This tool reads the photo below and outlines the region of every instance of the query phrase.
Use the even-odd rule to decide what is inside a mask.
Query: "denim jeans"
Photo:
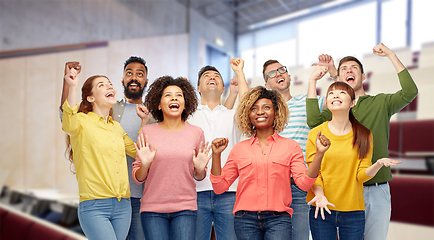
[[[141,220],[144,234],[146,239],[171,240],[191,240],[195,238],[197,214],[196,211],[186,210],[172,213],[141,212]]]
[[[292,202],[290,207],[294,210],[292,217],[292,227],[293,225],[292,238],[294,240],[309,240],[309,206],[306,201],[307,193],[299,188],[297,185],[291,185],[292,197]]]
[[[128,234],[128,240],[145,240],[144,236],[140,217],[140,198],[136,198],[132,197],[130,198],[131,202],[132,215],[131,218],[131,223]]]
[[[339,240],[361,240],[363,239],[365,224],[365,215],[364,211],[351,211],[347,212],[330,210],[332,214],[329,214],[324,210],[325,220],[323,220],[320,213],[318,213],[318,217],[315,219],[314,217],[316,208],[315,206],[311,206],[309,214],[309,220],[312,237],[313,240],[337,240],[337,234],[339,234]]]
[[[78,218],[83,231],[89,240],[124,240],[127,236],[131,218],[131,208],[130,199],[123,198],[119,202],[117,198],[110,198],[106,199],[99,199],[87,200],[80,203],[78,207]]]
[[[196,240],[210,240],[212,224],[214,221],[214,228],[216,236],[216,239],[231,240],[236,240],[236,237],[234,227],[234,219],[233,210],[236,198],[236,192],[227,192],[220,194],[216,194],[211,190],[209,191],[202,191],[197,193],[197,204],[198,208],[197,213],[196,236]]]
[[[238,240],[292,240],[292,223],[290,214],[286,212],[276,212],[270,211],[256,212],[244,211],[242,210],[235,213],[235,217],[234,222],[235,230]]]
[[[364,187],[365,215],[366,220],[365,227],[365,240],[385,240],[387,237],[391,214],[391,199],[389,183],[381,185],[375,186],[368,186]]]

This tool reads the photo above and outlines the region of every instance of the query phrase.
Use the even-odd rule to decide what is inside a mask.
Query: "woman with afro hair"
[[[250,90],[242,99],[237,110],[238,129],[247,136],[251,138],[235,145],[230,153],[225,166],[221,169],[220,160],[220,154],[226,148],[228,141],[224,138],[218,138],[212,141],[212,168],[210,177],[214,191],[218,194],[223,193],[239,177],[235,206],[233,212],[235,214],[234,227],[238,239],[291,239],[292,233],[292,227],[291,216],[293,211],[290,207],[292,200],[291,187],[291,175],[298,186],[305,191],[311,188],[315,181],[322,161],[322,155],[330,145],[329,140],[319,133],[317,137],[318,147],[318,153],[311,166],[307,170],[305,165],[301,147],[295,141],[278,135],[283,129],[287,122],[289,115],[288,109],[280,94],[273,90],[268,90],[261,85]]]
[[[204,133],[201,128],[189,124],[185,120],[196,110],[198,102],[195,90],[185,78],[173,78],[169,76],[164,76],[155,80],[149,89],[144,103],[158,123],[145,126],[141,130],[136,144],[137,154],[136,160],[133,164],[133,178],[139,184],[146,182],[140,208],[142,227],[146,239],[159,239],[164,240],[175,239],[183,239],[190,240],[195,238],[196,226],[197,197],[194,179],[201,180],[206,176],[205,168],[209,160],[208,153],[210,148],[205,143]]]

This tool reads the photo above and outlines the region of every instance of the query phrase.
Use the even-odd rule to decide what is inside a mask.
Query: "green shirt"
[[[402,89],[392,94],[387,94],[381,93],[374,96],[368,95],[360,96],[356,104],[352,109],[354,115],[358,121],[371,130],[373,137],[373,152],[372,161],[373,165],[379,158],[389,158],[388,151],[390,120],[392,115],[398,112],[411,102],[415,98],[418,93],[417,87],[406,68],[398,74],[400,84]],[[313,128],[326,121],[330,121],[332,116],[331,111],[327,109],[320,112],[317,98],[307,98],[306,113],[307,111],[307,122],[309,127]],[[363,184],[381,183],[392,180],[392,176],[390,167],[382,167],[372,179]]]

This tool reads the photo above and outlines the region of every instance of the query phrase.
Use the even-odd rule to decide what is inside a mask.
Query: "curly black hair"
[[[185,108],[181,115],[182,121],[186,121],[189,116],[194,113],[197,108],[198,104],[198,99],[195,91],[193,87],[187,79],[182,77],[174,78],[170,76],[163,76],[156,79],[150,86],[147,94],[145,98],[145,104],[149,111],[152,115],[158,122],[163,122],[164,118],[162,110],[158,109],[164,89],[165,89],[169,86],[178,86],[182,90],[184,98],[185,104]]]
[[[145,67],[146,71],[146,74],[148,74],[148,67],[146,66],[146,62],[143,58],[136,56],[131,56],[130,58],[126,60],[124,64],[124,70],[123,68],[124,72],[128,64],[136,62],[141,64]]]

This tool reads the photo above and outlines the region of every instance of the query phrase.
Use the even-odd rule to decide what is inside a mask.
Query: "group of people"
[[[78,107],[76,97],[81,67],[78,62],[66,62],[63,92],[61,101],[62,127],[67,134],[68,155],[75,168],[80,198],[78,214],[82,229],[89,239],[210,239],[212,226],[218,239],[309,239],[309,229],[314,239],[350,239],[386,239],[391,209],[388,181],[392,179],[390,167],[400,163],[388,158],[389,121],[391,116],[401,110],[416,97],[418,90],[408,71],[391,50],[381,43],[372,49],[375,54],[389,58],[397,71],[402,90],[392,94],[366,95],[362,83],[366,79],[361,62],[355,57],[344,57],[336,68],[330,55],[321,55],[309,80],[308,93],[296,96],[290,94],[291,79],[286,67],[275,60],[265,61],[263,68],[265,87],[259,86],[249,89],[243,72],[244,60],[237,58],[231,59],[230,64],[236,75],[231,81],[229,97],[223,105],[224,82],[218,70],[210,65],[199,70],[197,91],[200,95],[200,104],[194,88],[186,78],[165,76],[158,78],[150,85],[143,104],[143,93],[148,82],[146,61],[139,57],[131,57],[125,62],[123,78],[124,99],[116,101],[116,91],[106,76],[92,76],[83,83],[82,101]],[[325,97],[316,96],[316,82],[328,73],[335,81],[328,89]],[[240,133],[249,138],[240,142]],[[240,104],[233,108],[238,94]]]

